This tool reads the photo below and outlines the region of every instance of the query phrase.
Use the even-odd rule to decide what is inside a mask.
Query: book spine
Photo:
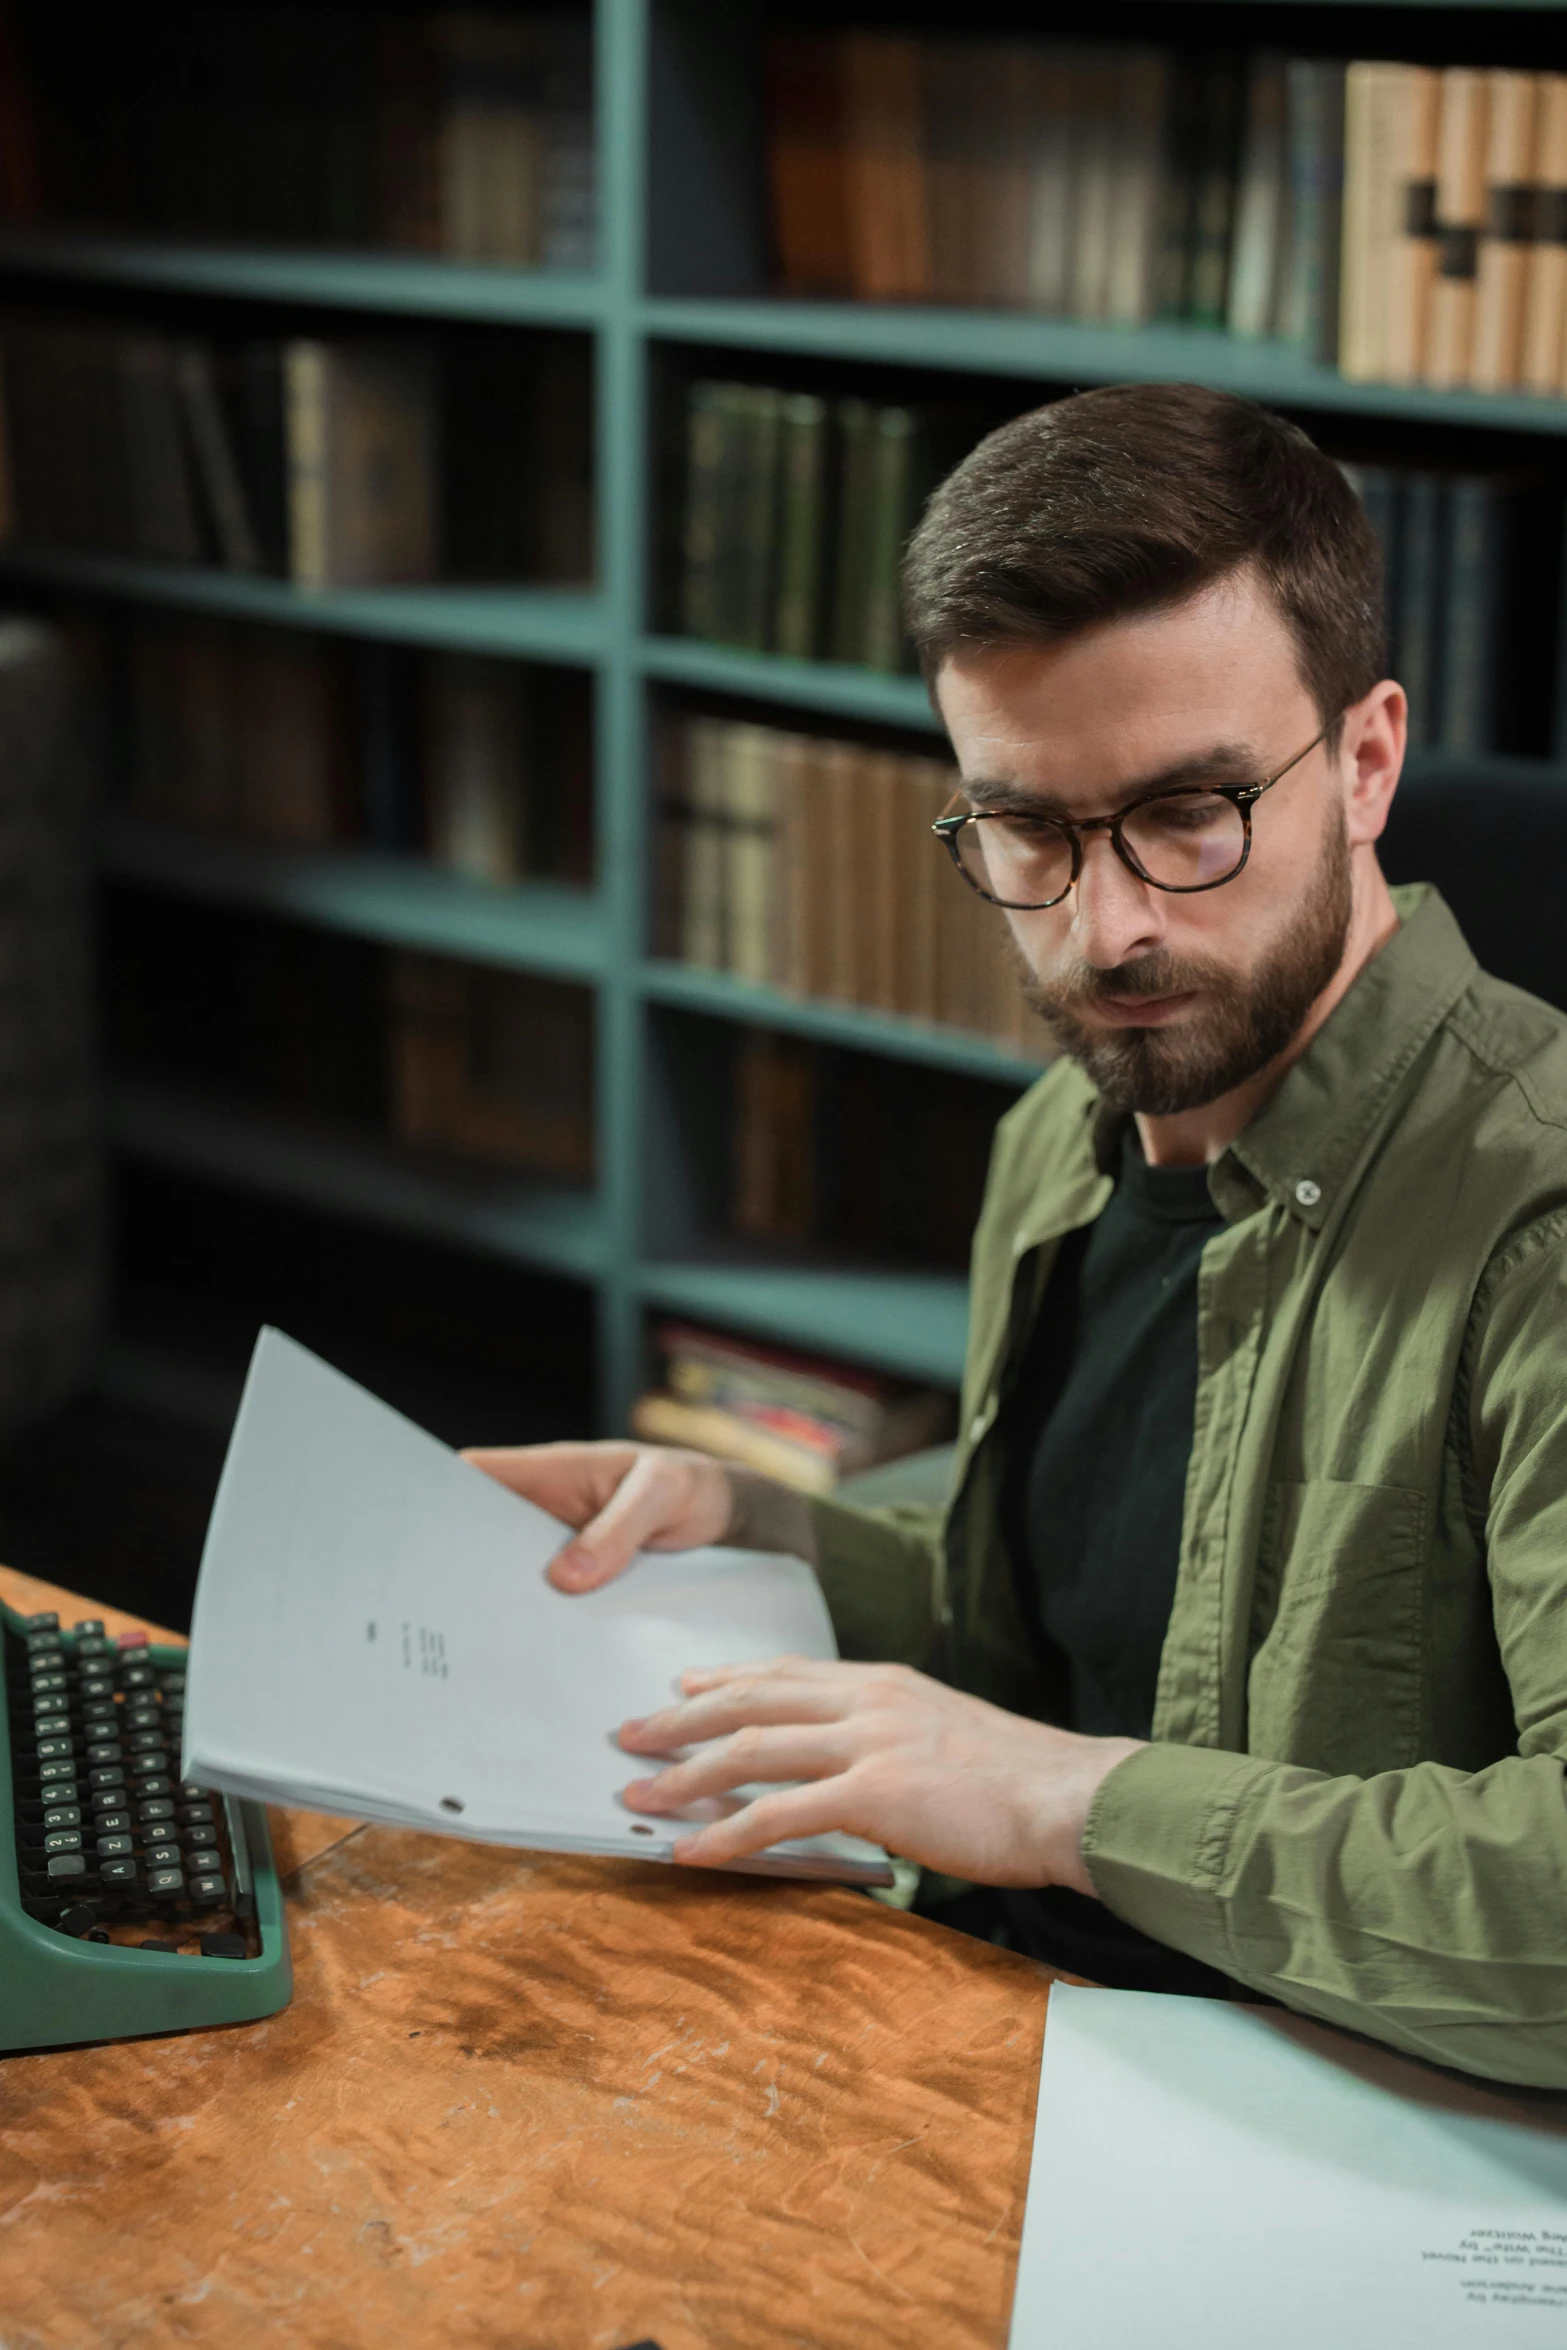
[[[1499,485],[1484,478],[1461,478],[1450,484],[1447,558],[1438,688],[1437,742],[1446,751],[1475,754],[1493,749],[1502,563]]]
[[[733,560],[726,603],[729,620],[724,631],[725,640],[759,652],[771,648],[779,533],[781,392],[765,387],[736,387],[736,483],[732,513]]]
[[[1339,344],[1339,371],[1352,381],[1384,381],[1389,369],[1388,331],[1393,295],[1393,253],[1404,227],[1401,118],[1405,103],[1405,69],[1396,65],[1362,62],[1347,67],[1345,94],[1345,146]]]
[[[796,394],[783,399],[780,428],[779,546],[772,649],[798,659],[813,659],[819,650],[827,512],[828,413],[826,403],[816,395]]]
[[[874,496],[876,412],[868,402],[853,396],[837,401],[835,422],[839,459],[839,486],[830,645],[832,659],[857,664],[865,660],[867,606],[869,598]]]
[[[1477,262],[1473,355],[1469,378],[1477,389],[1510,389],[1521,381],[1523,353],[1523,308],[1537,217],[1536,171],[1538,76],[1498,69],[1486,75],[1487,141],[1483,223]]]
[[[1226,318],[1241,94],[1237,59],[1220,53],[1205,61],[1200,84],[1196,166],[1191,198],[1190,245],[1186,268],[1185,316],[1196,325],[1222,327]]]
[[[773,36],[767,48],[768,161],[775,268],[782,290],[799,294],[840,297],[853,291],[850,257],[842,73],[839,46],[835,39],[810,36]]]
[[[1537,108],[1537,186],[1535,234],[1529,253],[1521,374],[1523,387],[1537,394],[1567,393],[1567,74],[1540,75]]]
[[[1111,260],[1115,182],[1118,168],[1120,129],[1114,114],[1118,93],[1116,53],[1097,50],[1085,54],[1079,68],[1078,85],[1080,109],[1075,126],[1073,150],[1073,229],[1067,292],[1068,307],[1074,316],[1088,320],[1106,316]]]
[[[821,976],[820,992],[837,1000],[853,1002],[859,997],[861,964],[865,946],[861,873],[858,858],[860,754],[853,745],[831,742],[820,745],[820,767],[823,780],[824,821],[822,839],[822,863],[827,915],[826,966]]]
[[[773,919],[777,815],[777,785],[772,730],[755,724],[733,724],[728,730],[724,779],[725,819],[725,898],[728,916],[728,968],[738,977],[762,986],[770,982],[774,962]]]
[[[681,615],[683,631],[693,637],[715,641],[722,635],[719,570],[723,522],[721,494],[727,419],[723,386],[709,381],[692,384],[687,395],[686,473]]]
[[[1441,75],[1436,202],[1438,257],[1431,304],[1423,379],[1436,388],[1466,387],[1472,375],[1479,244],[1485,216],[1485,168],[1489,87],[1485,73],[1471,68],[1448,68]]]
[[[1444,483],[1430,473],[1408,473],[1402,478],[1400,500],[1400,570],[1395,674],[1404,686],[1409,704],[1409,744],[1414,749],[1430,747],[1435,739],[1435,697],[1443,593]]]
[[[261,554],[233,444],[218,395],[211,351],[199,343],[184,343],[175,353],[175,378],[191,448],[219,558],[224,567],[241,573],[261,570]]]
[[[931,284],[921,66],[917,41],[867,33],[841,37],[846,107],[846,154],[850,247],[855,293],[868,300],[925,299]]]
[[[1152,317],[1156,300],[1158,244],[1165,187],[1165,140],[1170,98],[1169,57],[1156,50],[1134,49],[1121,54],[1116,66],[1116,116],[1120,131],[1111,174],[1111,212],[1105,314],[1115,324],[1142,325]]]
[[[297,338],[285,345],[283,353],[283,386],[290,576],[300,588],[322,589],[331,584],[329,499],[328,356],[324,344]]]
[[[1421,380],[1430,329],[1430,314],[1438,257],[1436,194],[1440,120],[1441,77],[1429,68],[1399,67],[1399,97],[1396,117],[1399,182],[1398,221],[1389,261],[1390,290],[1384,344],[1386,377],[1390,382],[1408,384]]]
[[[1235,205],[1235,220],[1227,309],[1227,329],[1234,335],[1255,339],[1273,334],[1277,324],[1280,269],[1288,203],[1288,156],[1285,59],[1275,52],[1260,52],[1250,60],[1247,75],[1244,135]]]
[[[903,547],[911,523],[919,428],[918,415],[908,408],[888,407],[874,411],[866,570],[860,657],[871,668],[895,673],[905,665],[900,576]]]
[[[684,961],[711,969],[727,968],[726,870],[723,825],[726,790],[727,723],[710,717],[689,718],[685,727],[688,820],[682,910],[681,954]]]
[[[1344,67],[1319,61],[1291,60],[1287,72],[1291,165],[1291,223],[1288,261],[1280,305],[1280,331],[1284,338],[1318,359],[1331,360],[1336,344],[1344,124]]]
[[[1075,52],[1059,45],[1043,52],[1040,70],[1039,109],[1029,147],[1029,184],[1025,306],[1046,315],[1060,315],[1067,309],[1073,239],[1074,133],[1079,68]]]

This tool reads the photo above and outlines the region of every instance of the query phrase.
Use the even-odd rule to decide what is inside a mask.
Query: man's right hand
[[[732,1539],[738,1531],[736,1491],[726,1466],[701,1453],[620,1441],[466,1449],[464,1459],[576,1531],[550,1564],[549,1579],[561,1590],[577,1594],[604,1585],[620,1573],[639,1549],[678,1550]]]

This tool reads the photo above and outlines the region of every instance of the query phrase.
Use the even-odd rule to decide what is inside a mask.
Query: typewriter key
[[[73,1829],[57,1829],[46,1833],[44,1840],[45,1854],[80,1852],[83,1847],[83,1836],[79,1828]]]
[[[82,1825],[82,1813],[79,1806],[73,1804],[54,1806],[45,1810],[44,1823],[45,1830],[77,1828]]]
[[[179,1868],[164,1867],[149,1871],[147,1880],[148,1892],[161,1897],[167,1897],[179,1894],[184,1890],[183,1872]]]
[[[134,1839],[127,1833],[104,1834],[99,1832],[96,1842],[96,1848],[100,1861],[122,1858],[134,1854]]]
[[[148,1869],[169,1868],[181,1867],[183,1855],[178,1844],[161,1841],[147,1843],[143,1854]]]
[[[197,1874],[191,1877],[189,1890],[193,1900],[201,1906],[214,1905],[224,1899],[226,1894],[226,1884],[220,1872]]]
[[[138,1877],[137,1863],[133,1857],[112,1857],[102,1861],[99,1873],[104,1886],[121,1891],[136,1884]]]
[[[57,1853],[49,1858],[46,1865],[48,1877],[52,1880],[62,1880],[84,1876],[87,1872],[86,1857],[79,1851]]]

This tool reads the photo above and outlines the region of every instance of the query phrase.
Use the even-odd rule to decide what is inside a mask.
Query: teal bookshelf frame
[[[591,891],[535,886],[500,892],[371,851],[302,852],[180,833],[118,816],[105,821],[98,849],[105,874],[217,905],[267,910],[363,937],[577,981],[595,991],[598,1182],[593,1193],[447,1172],[144,1086],[120,1089],[108,1105],[114,1145],[139,1159],[470,1248],[591,1284],[597,1302],[601,1427],[618,1429],[645,1373],[648,1311],[678,1311],[920,1378],[956,1382],[967,1321],[963,1280],[943,1273],[766,1261],[728,1242],[684,1253],[650,1243],[649,1201],[672,1175],[653,1078],[653,1025],[665,1015],[767,1027],[1020,1088],[1034,1068],[978,1037],[776,992],[653,957],[648,937],[650,701],[660,691],[718,694],[775,714],[938,732],[919,681],[737,652],[660,634],[650,588],[658,485],[654,369],[730,354],[746,369],[768,356],[1061,386],[1174,376],[1238,390],[1303,415],[1555,442],[1567,437],[1567,401],[1352,384],[1287,347],[1183,328],[1116,329],[1026,316],[768,298],[754,190],[756,0],[595,0],[601,223],[599,266],[591,277],[473,267],[417,258],[25,235],[0,240],[3,290],[188,296],[473,324],[567,328],[590,336],[595,354],[597,585],[584,593],[450,587],[308,595],[281,582],[84,555],[0,548],[0,581],[14,594],[152,604],[575,666],[592,675],[595,714],[597,879]],[[1339,52],[1357,53],[1357,18],[1375,21],[1383,49],[1389,8],[1474,19],[1478,55],[1489,16],[1563,16],[1567,0],[1418,0],[1293,0],[1292,19],[1322,8]],[[1567,647],[1562,648],[1554,757],[1529,767],[1567,780]],[[1266,40],[1269,0],[1260,0],[1239,38]],[[1165,0],[1170,39],[1179,41],[1186,0]]]

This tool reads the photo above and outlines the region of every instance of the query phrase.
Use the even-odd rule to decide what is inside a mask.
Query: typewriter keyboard
[[[74,1936],[181,1948],[195,1939],[210,1955],[243,1956],[247,1950],[246,1921],[253,1909],[242,1837],[238,1867],[223,1798],[178,1777],[185,1681],[183,1670],[153,1664],[144,1634],[110,1637],[99,1620],[78,1621],[66,1638],[55,1615],[26,1618],[21,1634],[3,1632],[18,1879],[23,1906],[35,1918]]]

